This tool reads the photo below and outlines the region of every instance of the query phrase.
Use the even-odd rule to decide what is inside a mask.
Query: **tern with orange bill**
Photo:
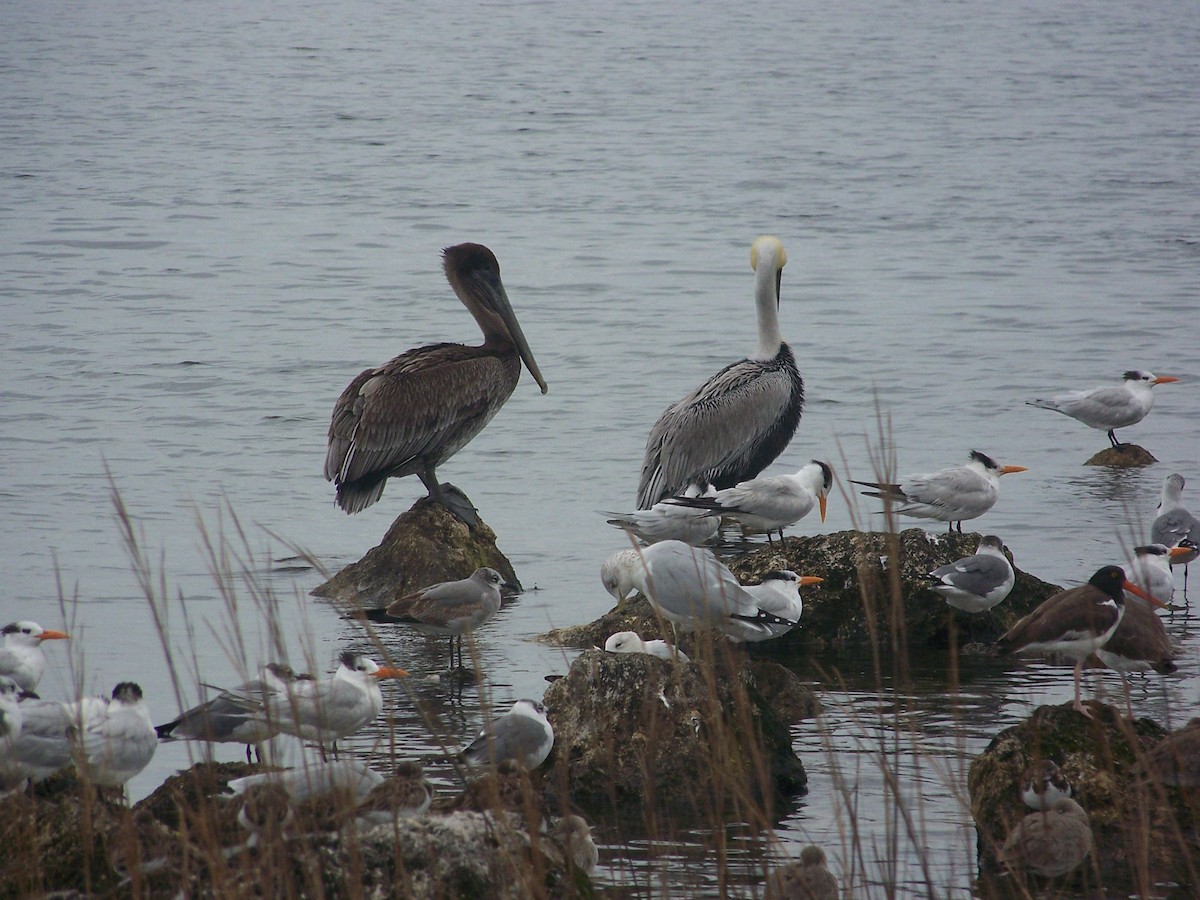
[[[971,450],[967,464],[948,468],[933,473],[910,475],[898,483],[850,481],[855,484],[876,489],[862,492],[866,496],[877,497],[895,506],[895,511],[908,516],[948,522],[951,531],[956,523],[961,534],[963,521],[977,518],[991,509],[999,498],[999,476],[1027,471],[1027,467],[1015,465],[1001,465],[988,455]]]
[[[1056,653],[1074,660],[1074,708],[1089,719],[1093,716],[1081,702],[1081,675],[1084,660],[1109,641],[1126,613],[1125,590],[1156,606],[1164,605],[1127,579],[1124,571],[1118,566],[1108,565],[1097,570],[1088,583],[1053,595],[1020,620],[995,643],[999,651],[1019,653],[1032,652]]]
[[[3,637],[3,645],[0,649],[0,674],[11,678],[23,692],[35,692],[44,673],[46,661],[41,645],[45,640],[64,640],[69,638],[66,633],[43,628],[35,622],[25,620],[11,623],[0,629],[0,633]]]
[[[815,459],[793,474],[764,476],[740,482],[732,487],[716,491],[712,497],[685,497],[671,498],[663,502],[706,511],[736,521],[744,533],[779,533],[782,540],[782,529],[795,523],[818,507],[822,523],[826,515],[827,498],[833,484],[833,471],[827,463]]]
[[[1053,410],[1075,419],[1092,428],[1105,431],[1114,449],[1123,445],[1115,437],[1115,429],[1131,426],[1143,420],[1152,408],[1154,400],[1152,389],[1155,385],[1177,382],[1179,378],[1167,376],[1158,377],[1152,373],[1140,370],[1125,371],[1121,385],[1108,385],[1080,391],[1072,391],[1046,398],[1037,398],[1027,401],[1027,405]]]

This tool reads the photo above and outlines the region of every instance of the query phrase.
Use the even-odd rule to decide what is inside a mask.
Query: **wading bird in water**
[[[353,515],[378,501],[388,478],[418,474],[430,497],[472,525],[479,523],[473,506],[457,488],[437,482],[436,468],[462,448],[482,430],[511,395],[519,379],[522,360],[544,394],[548,390],[521,329],[501,281],[499,265],[492,251],[480,244],[464,243],[443,250],[444,271],[452,289],[476,320],[485,338],[479,346],[443,342],[409,350],[380,367],[364,370],[345,389],[335,404],[328,435],[325,477],[336,485],[338,506]]]
[[[788,257],[780,240],[772,236],[759,236],[752,245],[751,264],[755,274],[755,297],[758,325],[758,346],[751,356],[727,366],[687,396],[668,408],[653,426],[647,441],[637,499],[639,509],[647,509],[665,497],[683,495],[691,483],[710,484],[720,490],[756,476],[786,449],[800,422],[804,397],[803,382],[790,347],[782,339],[778,322],[781,274]]]

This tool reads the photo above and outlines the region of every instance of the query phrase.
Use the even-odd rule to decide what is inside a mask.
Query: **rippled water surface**
[[[480,635],[482,661],[495,702],[542,693],[545,674],[565,672],[571,656],[526,641],[533,633],[594,618],[610,606],[596,570],[621,539],[596,511],[632,507],[645,435],[662,408],[755,344],[748,248],[755,234],[778,233],[789,251],[780,319],[806,379],[809,400],[796,440],[771,471],[793,471],[814,455],[835,460],[841,477],[870,477],[880,414],[900,473],[941,468],[976,448],[1031,471],[1004,480],[1002,499],[980,524],[1004,537],[1022,568],[1061,584],[1078,583],[1144,537],[1166,473],[1194,477],[1193,508],[1200,507],[1197,292],[1200,263],[1200,24],[1193,5],[893,3],[805,8],[771,1],[735,8],[517,3],[457,9],[407,3],[117,3],[6,3],[0,15],[0,255],[0,365],[4,594],[0,616],[63,624],[57,596],[65,593],[83,689],[98,692],[125,678],[142,682],[157,719],[176,709],[158,636],[122,541],[111,495],[118,490],[169,604],[170,645],[191,680],[231,681],[229,612],[204,546],[232,538],[250,571],[280,599],[270,618],[239,588],[238,621],[252,660],[263,656],[272,617],[290,648],[324,669],[341,646],[367,646],[355,629],[307,594],[321,576],[285,561],[303,547],[332,570],[359,557],[422,492],[415,478],[390,484],[381,503],[350,519],[336,509],[320,471],[331,403],[353,374],[413,346],[440,340],[477,341],[477,330],[440,275],[439,249],[467,239],[489,244],[551,392],[542,397],[527,376],[487,430],[440,471],[470,494],[529,590]],[[943,659],[917,660],[911,682],[877,693],[866,656],[793,663],[826,693],[827,717],[795,730],[812,789],[781,821],[782,853],[816,840],[859,886],[892,879],[902,895],[964,895],[974,874],[974,831],[962,808],[967,764],[998,729],[1072,693],[1069,671],[1034,663],[990,664],[951,693]],[[1048,391],[1103,383],[1136,366],[1183,379],[1158,389],[1154,413],[1122,436],[1152,449],[1160,464],[1131,473],[1081,467],[1105,437],[1022,401]],[[707,835],[692,835],[652,864],[639,846],[605,848],[605,880],[689,895],[719,892]],[[1180,616],[1170,626],[1185,645],[1180,674],[1134,688],[1141,713],[1180,722],[1200,699],[1195,628]],[[927,836],[891,849],[880,753],[901,771]],[[418,683],[452,746],[479,726],[479,695]],[[436,746],[401,692],[390,694],[401,752],[430,753]],[[744,835],[729,844],[747,893],[762,874],[763,839]],[[140,797],[190,758],[182,745],[165,746],[131,788]],[[442,647],[397,634],[390,647],[416,673],[436,670]],[[897,857],[897,867],[854,868],[842,838],[851,802],[870,859]],[[867,501],[838,496],[824,528],[878,524]],[[52,671],[42,693],[69,694],[71,676]],[[913,845],[936,847],[924,869]]]

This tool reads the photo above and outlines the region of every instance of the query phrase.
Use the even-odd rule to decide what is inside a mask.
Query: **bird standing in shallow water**
[[[1146,371],[1132,370],[1124,373],[1122,384],[1102,386],[1088,390],[1067,392],[1050,398],[1027,401],[1027,405],[1053,410],[1075,419],[1092,428],[1105,431],[1114,449],[1122,446],[1115,436],[1115,429],[1133,425],[1144,419],[1153,406],[1153,385],[1176,382],[1178,378],[1168,376],[1158,377]]]
[[[760,235],[751,246],[751,264],[755,274],[755,296],[758,326],[758,345],[752,356],[729,365],[662,413],[650,431],[646,445],[637,499],[639,509],[647,509],[667,496],[682,495],[691,484],[711,484],[721,490],[758,475],[787,447],[799,424],[804,400],[803,382],[790,347],[783,341],[778,322],[781,274],[788,257],[778,237]]]
[[[1086,584],[1053,595],[1020,620],[995,643],[1000,651],[1057,653],[1075,660],[1074,675],[1074,709],[1090,719],[1092,714],[1081,703],[1081,677],[1083,661],[1110,639],[1125,613],[1124,591],[1129,591],[1156,605],[1163,605],[1126,579],[1124,571],[1119,566],[1105,566],[1098,570]]]
[[[1191,553],[1172,558],[1171,565],[1184,565],[1184,600],[1187,596],[1188,565],[1200,555],[1200,522],[1184,505],[1182,496],[1185,480],[1180,474],[1172,474],[1165,479],[1158,514],[1151,527],[1151,541],[1175,548],[1184,539],[1189,540],[1194,548]]]
[[[435,469],[475,437],[508,399],[518,382],[522,361],[544,393],[548,390],[501,283],[499,265],[492,251],[479,244],[465,243],[443,250],[445,275],[456,294],[475,318],[485,338],[479,347],[444,342],[410,350],[379,367],[365,370],[350,383],[335,403],[328,435],[325,478],[337,486],[337,504],[348,513],[356,513],[378,501],[388,478],[418,474],[431,497],[473,526],[479,522],[475,510],[456,487],[439,484]]]

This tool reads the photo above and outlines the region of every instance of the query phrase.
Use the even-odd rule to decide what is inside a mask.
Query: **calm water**
[[[96,692],[135,678],[161,720],[176,709],[158,636],[122,543],[110,494],[118,489],[169,598],[170,645],[182,668],[218,684],[232,681],[230,621],[236,617],[253,662],[267,654],[268,620],[319,669],[363,638],[307,593],[321,577],[278,561],[305,547],[332,570],[360,556],[422,492],[415,478],[389,485],[383,502],[353,519],[340,514],[320,473],[332,400],[353,374],[422,342],[478,339],[475,327],[440,275],[439,249],[466,239],[490,245],[551,392],[542,397],[527,377],[490,427],[440,472],[469,492],[530,590],[481,635],[482,659],[496,703],[543,691],[545,674],[565,671],[571,656],[525,642],[548,627],[590,620],[610,606],[596,570],[622,540],[595,511],[632,506],[646,430],[664,407],[755,343],[748,250],[755,234],[778,233],[788,250],[781,317],[808,384],[809,400],[797,439],[772,471],[793,471],[814,455],[836,461],[840,476],[869,477],[882,412],[900,473],[940,468],[976,448],[1031,471],[1004,480],[1002,500],[983,522],[1006,539],[1022,567],[1056,583],[1077,583],[1142,539],[1168,472],[1192,476],[1192,508],[1200,507],[1197,288],[1200,265],[1200,20],[1192,3],[1038,5],[888,2],[805,10],[774,1],[728,11],[609,2],[586,9],[539,3],[489,5],[450,15],[434,4],[6,3],[0,8],[0,304],[0,438],[5,589],[0,616],[62,625],[59,578],[83,688]],[[877,695],[862,663],[842,657],[843,691],[798,659],[801,674],[827,688],[828,717],[795,733],[813,788],[780,825],[782,853],[812,839],[825,844],[839,873],[851,868],[841,837],[850,797],[871,858],[899,856],[896,875],[877,865],[855,875],[860,886],[892,877],[903,896],[968,892],[975,837],[961,806],[968,759],[1036,703],[1070,699],[1069,672],[1030,663],[981,670],[951,698],[940,659],[922,663],[899,697],[908,731],[881,729],[875,711],[898,700]],[[1155,413],[1122,436],[1152,449],[1160,465],[1122,474],[1080,467],[1104,436],[1022,401],[1051,390],[1100,384],[1135,366],[1184,379],[1158,389]],[[667,870],[609,849],[607,878],[692,895],[717,891],[703,834],[672,849]],[[892,851],[878,754],[899,747],[895,757],[934,848],[927,876],[905,836]],[[1171,624],[1186,646],[1181,674],[1138,690],[1141,713],[1181,721],[1200,699],[1199,640],[1184,619]],[[233,615],[212,576],[201,530],[236,537],[247,569],[280,599],[267,616],[240,585]],[[478,694],[416,684],[452,745],[479,726]],[[427,753],[436,746],[403,694],[391,694],[401,752]],[[189,747],[168,745],[130,788],[139,797],[188,760]],[[436,670],[441,649],[398,635],[391,648],[417,674]],[[837,499],[825,528],[870,524],[872,508]],[[761,867],[762,841],[734,842],[749,882]],[[42,693],[67,695],[72,678],[54,671]]]

